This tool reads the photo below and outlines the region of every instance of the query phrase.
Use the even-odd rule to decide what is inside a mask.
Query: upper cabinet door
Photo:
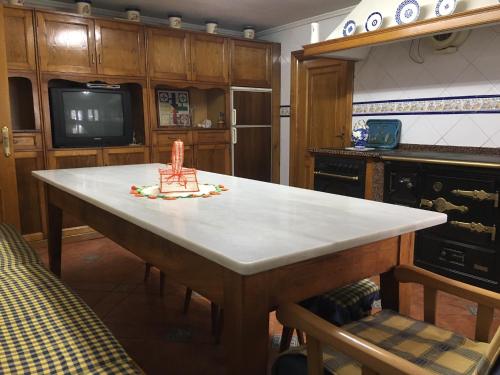
[[[226,38],[197,34],[191,34],[191,49],[192,71],[193,72],[192,79],[196,81],[220,83],[228,83],[228,71],[229,61],[228,44]]]
[[[40,12],[37,13],[38,34],[37,32],[41,71],[49,72],[74,73],[95,73],[96,69],[95,43],[94,34],[94,21],[90,19],[86,18]]]
[[[97,69],[98,73],[108,75],[133,76],[144,76],[146,71],[145,60],[145,53],[144,30],[142,26],[116,22],[96,20],[95,28],[98,64]]]
[[[231,47],[231,81],[234,86],[266,87],[271,87],[272,67],[272,45],[261,43],[236,40],[232,40]]]
[[[163,79],[186,80],[191,80],[191,67],[189,41],[189,35],[183,31],[149,28],[148,33],[149,72],[151,77]]]
[[[7,36],[6,39],[7,61],[9,69],[22,70],[36,70],[33,19],[33,11],[14,8],[5,8],[4,14],[5,28]]]

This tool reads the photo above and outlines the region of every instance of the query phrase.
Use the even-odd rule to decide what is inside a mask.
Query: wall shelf
[[[368,32],[338,39],[334,39],[304,46],[304,56],[312,56],[325,55],[358,48],[369,47],[383,44],[424,37],[448,32],[474,28],[500,23],[500,4],[491,6],[475,9],[443,17],[429,19],[420,21],[410,24],[393,27],[373,32]]]

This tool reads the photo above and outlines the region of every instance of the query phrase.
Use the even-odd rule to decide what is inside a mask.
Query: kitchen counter
[[[315,154],[325,154],[345,157],[368,158],[374,159],[380,161],[387,161],[391,160],[437,164],[453,165],[490,168],[500,168],[500,154],[498,149],[441,147],[437,146],[421,147],[407,147],[410,145],[402,145],[400,149],[390,150],[356,151],[336,148],[316,148],[308,150]]]

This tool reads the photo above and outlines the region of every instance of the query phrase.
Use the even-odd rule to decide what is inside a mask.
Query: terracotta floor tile
[[[186,288],[167,279],[164,297],[159,295],[159,272],[153,267],[149,280],[144,282],[144,262],[136,256],[121,248],[108,239],[100,239],[64,245],[62,265],[63,273],[63,281],[84,299],[112,331],[134,360],[150,375],[160,374],[187,375],[195,374],[212,375],[225,375],[223,343],[215,346],[211,331],[210,302],[198,295],[194,295],[188,314],[182,314],[182,308]],[[441,326],[464,334],[471,337],[474,331],[475,317],[472,303],[456,297],[440,294],[438,298],[438,322]],[[411,310],[411,316],[420,320],[423,315],[423,288],[415,284],[412,288],[413,303]],[[282,327],[272,312],[270,316],[269,337],[281,334]],[[494,330],[500,325],[500,311],[495,311]],[[40,248],[36,250],[47,263],[46,249]],[[270,349],[270,366],[277,353],[277,349]],[[378,283],[378,276],[373,279]]]

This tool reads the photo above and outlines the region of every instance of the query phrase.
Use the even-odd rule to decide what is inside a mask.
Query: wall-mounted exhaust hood
[[[370,47],[382,44],[420,38],[447,32],[468,29],[500,23],[500,6],[497,0],[459,0],[455,13],[448,16],[437,17],[435,12],[436,0],[419,0],[421,11],[418,21],[402,25],[397,25],[395,14],[401,0],[382,2],[375,2],[371,0],[363,0],[332,33],[326,41],[304,46],[304,56],[311,56],[323,55],[325,56],[358,60],[365,58],[369,51]],[[378,30],[370,32],[365,32],[365,23],[369,15],[377,11],[383,14],[382,27]],[[351,19],[357,24],[356,32],[351,36],[343,37],[344,24]]]

